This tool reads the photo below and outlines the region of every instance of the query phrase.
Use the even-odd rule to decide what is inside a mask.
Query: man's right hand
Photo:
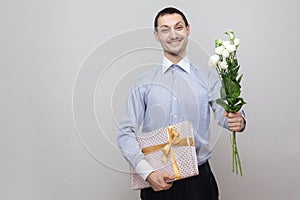
[[[168,173],[157,171],[153,171],[155,172],[150,173],[147,178],[146,180],[148,181],[153,190],[157,192],[157,191],[166,190],[170,189],[171,188],[173,183],[171,182],[167,183],[166,181],[168,180],[172,180],[176,179],[171,175],[167,174]]]

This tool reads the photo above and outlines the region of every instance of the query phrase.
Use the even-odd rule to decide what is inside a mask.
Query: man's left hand
[[[231,113],[229,113],[225,111],[224,116],[228,118],[228,126],[231,131],[233,131],[240,132],[244,130],[245,126],[245,122],[241,112]]]

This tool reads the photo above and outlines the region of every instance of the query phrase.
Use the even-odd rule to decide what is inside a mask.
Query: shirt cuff
[[[243,132],[245,130],[246,126],[246,118],[245,120],[246,116],[244,110],[242,110],[241,113],[242,113],[242,117],[244,122],[244,126],[242,128],[240,132]]]
[[[136,172],[146,181],[146,180],[148,176],[151,172],[155,171],[152,167],[147,161],[143,159],[143,160],[140,161],[137,165],[135,169]]]

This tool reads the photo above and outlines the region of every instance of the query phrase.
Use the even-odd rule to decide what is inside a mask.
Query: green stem
[[[240,158],[237,147],[236,145],[236,155],[239,169],[241,177],[243,173],[242,172],[242,168]]]
[[[236,152],[236,148],[237,150],[236,145],[236,134],[234,130],[232,134],[233,134],[233,161],[234,159],[233,164],[234,164],[233,169],[235,168],[237,174],[237,169],[238,169],[237,165]]]
[[[239,170],[238,164],[237,151],[237,147],[235,142],[235,166],[237,176],[238,174],[238,168]]]
[[[235,156],[234,140],[234,134],[232,134],[232,140],[231,138],[232,142],[231,140],[232,150],[232,172],[234,172],[235,160],[234,158]]]
[[[237,175],[239,170],[240,172],[241,177],[242,175],[242,168],[240,158],[237,147],[236,140],[236,133],[234,130],[232,134],[233,135],[232,142],[232,149],[233,147],[232,154],[232,170],[234,173],[234,167],[236,171],[236,173]]]

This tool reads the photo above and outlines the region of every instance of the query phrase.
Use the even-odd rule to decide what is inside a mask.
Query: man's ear
[[[189,25],[185,28],[187,28],[187,34],[189,37],[190,33],[190,25]]]
[[[155,29],[153,32],[156,40],[159,42],[160,42],[159,35],[158,37],[158,33]]]

